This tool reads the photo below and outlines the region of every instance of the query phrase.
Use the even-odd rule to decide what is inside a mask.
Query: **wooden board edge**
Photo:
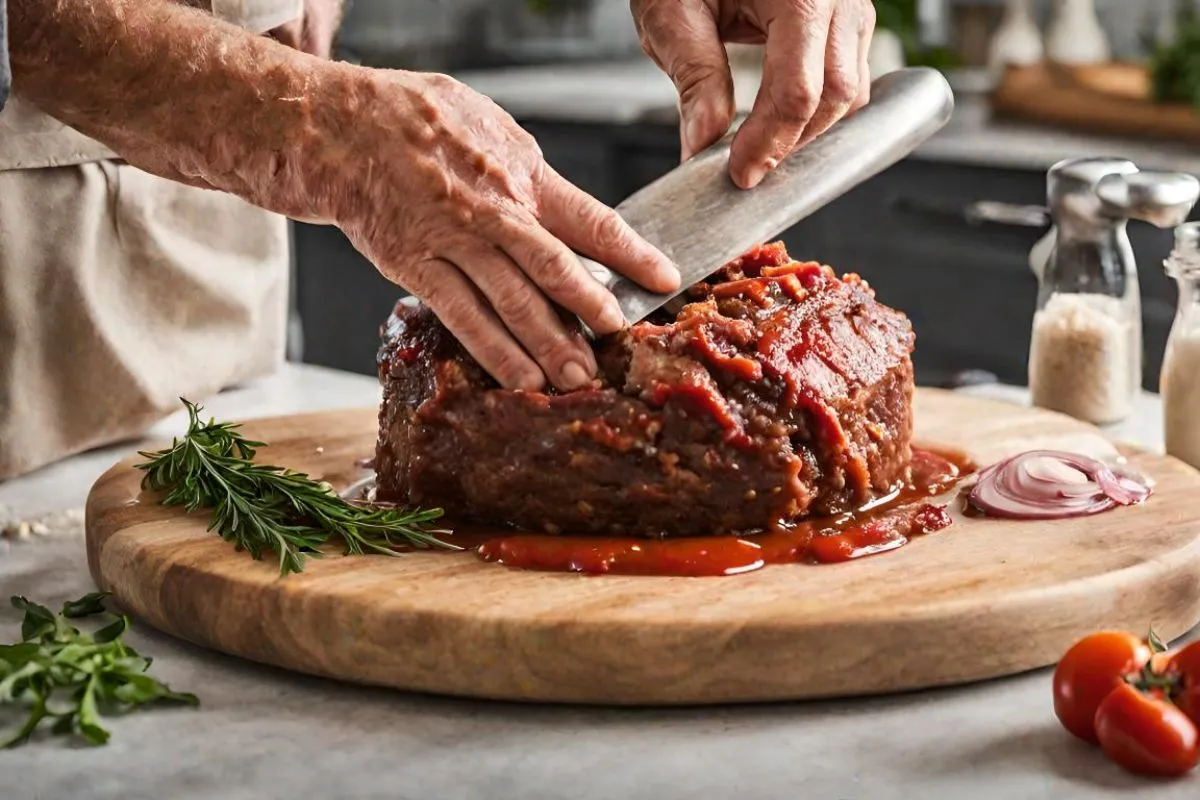
[[[935,681],[923,678],[914,682],[899,681],[875,689],[856,690],[854,693],[782,690],[753,698],[734,694],[722,696],[710,692],[703,697],[683,696],[664,702],[653,698],[638,698],[627,692],[624,698],[563,693],[549,690],[535,697],[528,696],[528,692],[495,692],[486,694],[455,691],[452,686],[439,686],[435,680],[426,686],[413,685],[410,680],[402,685],[297,668],[294,664],[257,657],[256,654],[231,652],[231,648],[187,635],[169,620],[150,624],[184,640],[229,653],[233,656],[321,677],[409,691],[504,701],[584,705],[654,707],[654,706],[706,706],[706,705],[802,701],[826,698],[869,696],[973,683],[1039,669],[1054,663],[1070,643],[1061,642],[1108,625],[1113,616],[1091,626],[1080,623],[1075,628],[1048,631],[1045,636],[1055,637],[1039,645],[1038,664],[995,664],[981,675],[966,671],[960,675],[947,675]],[[1165,580],[1177,587],[1175,603],[1177,618],[1191,621],[1172,624],[1172,620],[1159,629],[1167,639],[1189,630],[1200,618],[1200,570],[1195,569],[1197,543],[1194,542],[1185,565],[1172,565],[1160,562],[1142,562],[1121,572],[1128,582],[1135,582],[1140,568],[1168,568],[1167,578],[1155,575],[1157,585]],[[86,519],[95,520],[102,498],[96,493],[107,476],[110,483],[123,483],[133,476],[128,462],[134,459],[133,455],[109,468],[89,493],[85,523],[86,525],[89,569],[101,589],[103,575],[99,564],[104,546],[115,532],[111,530],[100,530],[93,542],[92,525],[87,525]],[[971,397],[972,403],[993,403],[1011,409],[1014,404],[988,398]],[[939,616],[945,616],[949,608],[944,608],[941,615],[933,615],[923,623],[935,631]],[[142,613],[129,609],[149,622],[154,617],[144,607]],[[292,419],[295,415],[264,417],[256,421]],[[1024,598],[1021,600],[1031,607],[1045,598]],[[1156,453],[1145,453],[1151,458],[1178,461]],[[577,631],[578,635],[594,635],[594,628]],[[1042,409],[1024,409],[1038,414],[1056,414]],[[1127,627],[1137,629],[1140,621],[1131,621]],[[948,390],[929,390],[952,395]],[[181,509],[169,509],[172,513],[183,513]],[[367,409],[352,409],[361,413]]]

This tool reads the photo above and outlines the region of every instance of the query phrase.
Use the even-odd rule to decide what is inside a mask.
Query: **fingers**
[[[327,26],[323,21],[315,22],[308,18],[304,27],[302,51],[320,58],[328,60],[332,56],[333,38],[333,31],[327,30]]]
[[[824,84],[825,53],[832,14],[831,4],[778,0],[774,14],[767,22],[767,38],[762,82],[751,111],[732,143],[730,159],[730,174],[735,183],[742,188],[753,188],[772,169],[793,150],[818,107]]]
[[[545,380],[542,370],[517,342],[467,278],[455,265],[443,259],[432,259],[421,263],[406,273],[404,284],[406,288],[428,305],[450,332],[482,367],[506,388],[535,391],[543,387]]]
[[[693,0],[645,0],[634,4],[635,21],[643,49],[672,79],[679,93],[680,113],[681,160],[685,160],[712,144],[728,130],[735,116],[734,88],[727,54],[710,4]]]
[[[514,261],[501,251],[475,239],[469,243],[447,249],[446,258],[474,283],[506,328],[538,365],[541,371],[558,389],[571,390],[585,386],[595,376],[596,364],[591,348],[577,331],[573,336],[546,297]]]
[[[587,386],[598,370],[593,350],[578,329],[570,329],[544,295],[507,255],[477,239],[447,249],[445,257],[428,260],[406,274],[405,285],[428,306],[478,363],[505,388],[535,391],[543,388],[548,378],[556,388],[567,391]]]
[[[735,183],[743,188],[755,187],[784,157],[823,134],[838,121],[867,103],[870,95],[868,52],[875,25],[875,6],[866,0],[844,0],[840,2],[802,2],[798,0],[779,0],[767,22],[767,42],[763,80],[752,111],[735,138],[731,149],[730,174]]]
[[[303,16],[268,31],[267,36],[287,46],[298,50],[302,49],[302,44],[304,36],[304,20]]]
[[[650,291],[663,293],[678,290],[681,279],[678,271],[668,258],[638,235],[615,211],[569,183],[546,167],[540,198],[540,221],[545,228],[570,248],[639,283]]]
[[[860,19],[859,29],[858,58],[859,64],[858,73],[859,83],[858,94],[852,106],[851,114],[870,102],[872,77],[869,62],[870,46],[872,41],[876,23],[876,13],[873,3],[868,3],[863,10]]]
[[[342,22],[345,3],[341,0],[310,0],[306,5],[306,35],[308,39],[305,47],[306,51],[321,58],[328,59],[332,57],[334,41]]]
[[[577,315],[599,336],[613,333],[624,327],[626,321],[614,296],[586,270],[575,253],[557,238],[539,225],[536,220],[530,219],[526,225],[502,219],[497,225],[495,240],[507,254],[546,296],[563,308]]]
[[[847,10],[847,6],[843,4],[836,7],[831,18],[825,54],[824,83],[820,103],[794,149],[803,147],[825,132],[852,110],[860,89],[860,50],[861,34],[860,15],[854,10]]]
[[[340,25],[343,3],[339,0],[308,0],[303,6],[300,17],[268,32],[269,36],[294,49],[328,60],[332,56],[333,43],[337,30]]]

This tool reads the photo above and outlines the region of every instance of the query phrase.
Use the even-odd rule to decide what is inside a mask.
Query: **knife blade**
[[[664,294],[652,293],[591,259],[580,257],[588,271],[614,294],[629,324],[639,321],[754,246],[765,242],[902,159],[947,123],[954,108],[953,91],[940,71],[924,67],[900,69],[874,80],[869,104],[784,160],[756,188],[739,190],[727,174],[733,132],[620,203],[615,210],[641,235],[674,262],[683,276],[678,292]]]

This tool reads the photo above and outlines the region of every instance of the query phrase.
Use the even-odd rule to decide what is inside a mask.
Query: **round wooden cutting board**
[[[892,552],[834,565],[784,565],[726,578],[591,576],[524,571],[482,562],[474,553],[431,553],[310,560],[303,574],[280,579],[275,561],[257,562],[205,530],[208,518],[141,502],[134,456],[109,470],[94,486],[87,504],[87,542],[91,574],[127,611],[165,632],[216,650],[306,673],[412,690],[513,700],[653,705],[782,700],[887,692],[986,679],[1050,665],[1079,637],[1098,628],[1119,627],[1176,638],[1200,621],[1200,474],[1170,458],[1134,453],[1129,461],[1158,483],[1148,503],[1083,519],[1038,523],[967,519]],[[1057,414],[931,390],[919,390],[915,407],[919,440],[963,449],[982,465],[1014,452],[1044,447],[1101,455],[1115,452],[1095,429]],[[354,461],[373,453],[377,412],[364,408],[247,422],[248,435],[272,443],[259,457],[346,486],[364,474]]]

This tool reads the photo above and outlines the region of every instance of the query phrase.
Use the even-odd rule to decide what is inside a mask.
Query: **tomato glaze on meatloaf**
[[[664,312],[594,343],[600,374],[592,386],[567,393],[504,390],[474,361],[427,307],[401,301],[383,327],[378,363],[383,391],[376,456],[377,500],[445,509],[448,519],[559,534],[614,534],[656,538],[761,531],[809,516],[833,514],[860,507],[908,480],[911,455],[914,333],[906,316],[878,302],[867,283],[854,274],[839,278],[829,266],[791,261],[781,242],[753,249],[686,293],[688,304],[673,318]]]

